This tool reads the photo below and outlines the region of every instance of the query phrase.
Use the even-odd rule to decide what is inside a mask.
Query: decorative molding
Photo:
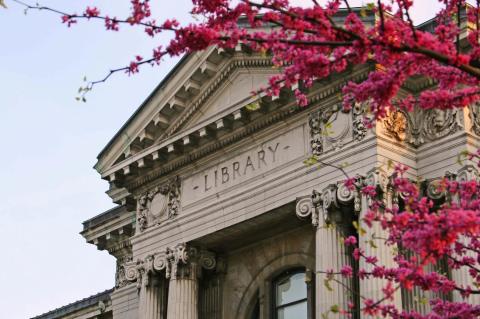
[[[365,116],[367,116],[366,108],[368,107],[368,103],[355,103],[355,104],[352,109],[353,121],[353,139],[357,141],[361,141],[362,140],[366,137],[367,133],[367,128],[365,124]]]
[[[180,208],[181,183],[179,178],[175,177],[167,182],[165,185],[155,187],[138,198],[137,205],[137,228],[139,232],[142,232],[149,227],[156,224],[159,224],[166,220],[171,219],[178,215]]]
[[[323,145],[322,132],[320,116],[321,112],[318,110],[308,115],[310,116],[309,117],[310,136],[311,136],[310,142],[312,153],[313,155],[318,156],[322,154],[323,152]]]

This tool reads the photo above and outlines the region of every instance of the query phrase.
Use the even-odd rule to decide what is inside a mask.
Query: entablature
[[[117,206],[107,211],[84,222],[83,223],[83,229],[80,234],[85,238],[88,243],[96,245],[99,250],[107,250],[109,253],[117,258],[121,258],[126,254],[131,254],[131,248],[130,237],[134,235],[136,219],[134,210],[129,210],[127,205],[123,206]]]

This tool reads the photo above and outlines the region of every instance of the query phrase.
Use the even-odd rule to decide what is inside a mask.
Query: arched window
[[[304,270],[296,270],[294,271],[289,271],[284,273],[275,280],[273,284],[273,301],[274,319],[308,319],[308,289],[306,279],[306,274]]]

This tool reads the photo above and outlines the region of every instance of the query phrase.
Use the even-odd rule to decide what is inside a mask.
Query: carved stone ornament
[[[137,204],[137,227],[140,232],[153,225],[162,223],[163,221],[174,218],[179,213],[180,207],[180,181],[178,177],[176,177],[163,186],[158,186],[139,197]]]
[[[426,187],[426,196],[433,200],[439,200],[445,197],[447,195],[446,194],[445,190],[442,190],[442,179],[436,179],[434,180],[428,181]]]
[[[457,181],[460,182],[464,182],[474,180],[479,181],[480,177],[478,170],[472,165],[467,165],[460,169],[456,175]]]
[[[315,111],[309,115],[309,119],[310,135],[311,136],[310,143],[312,151],[313,156],[318,156],[322,154],[323,153],[323,149],[322,130],[320,116],[320,111]]]
[[[166,279],[173,279],[190,277],[195,276],[200,276],[200,268],[209,270],[216,269],[217,265],[216,255],[212,252],[203,249],[199,249],[183,243],[181,243],[172,248],[167,247],[164,251],[146,256],[144,260],[130,261],[126,262],[124,266],[125,282],[137,282],[137,289],[142,289],[142,287],[149,286],[153,275],[160,273],[164,271]]]
[[[407,136],[407,116],[403,112],[396,110],[397,111],[390,112],[386,119],[383,122],[385,130],[386,135],[394,138],[399,141],[404,141]]]
[[[131,281],[127,280],[126,271],[126,264],[132,261],[131,257],[125,257],[123,258],[117,259],[116,265],[115,284],[115,288],[121,288],[129,284],[130,282]]]
[[[299,197],[296,202],[296,214],[298,218],[303,219],[311,218],[312,224],[315,227],[334,222],[337,223],[342,223],[341,209],[338,209],[343,206],[353,205],[354,212],[358,214],[361,208],[361,200],[360,193],[361,185],[363,185],[363,178],[358,176],[354,184],[353,189],[348,188],[343,181],[336,184],[332,184],[328,186],[321,192],[314,190],[312,191],[312,195]]]
[[[331,148],[336,149],[342,148],[344,145],[346,137],[351,135],[352,118],[351,117],[350,112],[342,112],[342,106],[337,104],[336,103],[322,112],[322,121],[323,129],[325,140]]]
[[[425,138],[432,141],[446,136],[455,132],[459,129],[459,125],[457,121],[457,110],[447,110],[431,109],[426,111],[423,116],[423,130],[422,132]]]
[[[472,105],[469,106],[469,113],[472,124],[471,130],[472,128],[472,130],[475,134],[480,136],[480,102],[477,102]]]
[[[355,103],[352,110],[353,122],[353,136],[354,140],[359,141],[363,140],[366,137],[367,133],[367,128],[365,124],[365,120],[369,120],[366,118],[367,114],[366,110],[368,105],[365,101],[364,103]]]

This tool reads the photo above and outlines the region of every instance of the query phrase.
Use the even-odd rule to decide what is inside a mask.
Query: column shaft
[[[196,264],[190,264],[190,269],[186,270],[186,265],[178,266],[187,271],[183,275],[181,270],[177,276],[171,276],[168,295],[167,319],[198,319],[198,312],[199,284],[198,282]]]
[[[165,314],[166,298],[166,280],[154,277],[156,278],[151,278],[149,284],[142,287],[140,291],[139,302],[139,319],[165,319],[164,312]]]
[[[329,291],[325,286],[326,273],[320,273],[330,269],[337,273],[344,265],[350,264],[342,238],[340,232],[335,228],[318,227],[316,231],[316,278],[315,282],[316,288],[316,300],[315,305],[316,313],[315,318],[322,318],[322,314],[326,314],[330,310],[333,305],[337,305],[343,309],[348,309],[349,293],[347,287],[351,287],[351,280],[336,275],[336,279],[342,282],[342,285],[331,281],[331,286],[334,291]]]
[[[364,196],[362,199],[362,207],[359,218],[359,224],[367,233],[359,237],[359,248],[364,251],[366,256],[373,256],[377,257],[379,265],[382,265],[388,268],[395,267],[393,247],[389,247],[384,243],[383,239],[375,240],[375,248],[368,242],[374,234],[376,238],[388,238],[388,233],[384,230],[383,230],[379,222],[373,222],[372,227],[368,227],[363,221],[363,219],[368,210],[368,199]],[[384,294],[382,290],[387,284],[387,280],[375,278],[369,278],[359,282],[361,296],[372,300],[377,301],[383,298]],[[385,303],[394,304],[398,309],[402,309],[402,301],[400,288],[393,295],[394,300]],[[373,266],[366,263],[364,258],[361,258],[359,264],[359,268],[367,271],[368,272],[372,270]]]

